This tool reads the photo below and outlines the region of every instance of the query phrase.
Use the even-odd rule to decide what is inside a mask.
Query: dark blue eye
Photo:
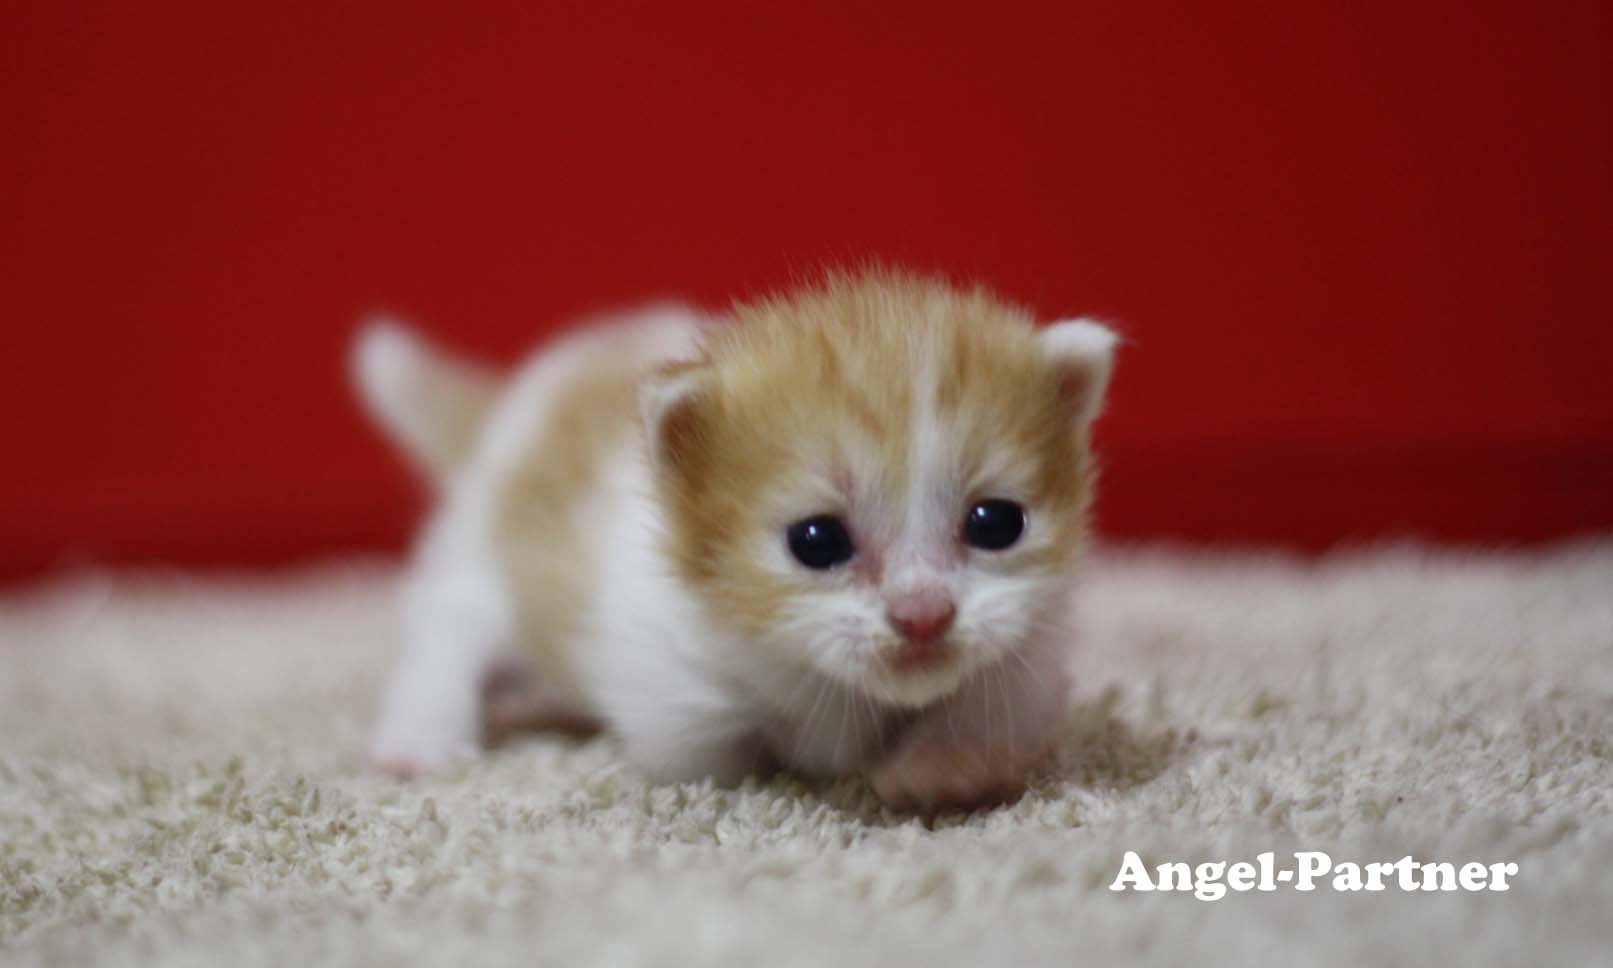
[[[1025,511],[1019,504],[1008,500],[992,499],[976,503],[970,509],[965,521],[964,534],[966,543],[974,547],[993,551],[1004,550],[1017,542],[1023,533],[1025,525]]]
[[[844,524],[837,518],[825,515],[808,518],[791,525],[787,532],[788,545],[793,556],[806,567],[818,570],[828,569],[843,563],[852,557],[854,550],[851,538]]]

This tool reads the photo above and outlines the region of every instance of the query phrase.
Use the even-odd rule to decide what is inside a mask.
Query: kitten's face
[[[669,373],[645,400],[678,571],[714,617],[783,661],[781,670],[806,666],[885,703],[917,707],[949,692],[974,670],[1004,659],[1055,619],[1068,596],[1070,571],[1082,538],[1091,474],[1085,431],[1107,376],[1110,335],[1092,324],[1076,323],[1038,333],[1022,315],[985,297],[909,280],[842,281],[793,302],[740,310],[736,326],[716,335],[705,362]]]

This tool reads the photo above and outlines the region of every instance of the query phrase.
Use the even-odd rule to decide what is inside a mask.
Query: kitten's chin
[[[877,701],[892,706],[911,709],[926,706],[957,690],[961,685],[963,677],[961,664],[954,662],[940,668],[905,672],[882,670],[869,673],[860,684],[862,690]]]

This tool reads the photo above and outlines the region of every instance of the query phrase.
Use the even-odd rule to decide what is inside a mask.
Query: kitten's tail
[[[368,412],[390,437],[435,483],[443,481],[468,459],[487,415],[499,393],[501,381],[494,373],[478,365],[447,355],[397,321],[383,317],[369,319],[359,331],[352,350],[353,377]]]

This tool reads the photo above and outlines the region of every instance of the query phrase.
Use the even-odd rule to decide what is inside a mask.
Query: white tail
[[[354,343],[352,362],[355,383],[370,414],[392,439],[434,482],[444,480],[470,456],[485,416],[499,392],[501,382],[490,370],[443,354],[399,322],[379,317],[365,322]]]

